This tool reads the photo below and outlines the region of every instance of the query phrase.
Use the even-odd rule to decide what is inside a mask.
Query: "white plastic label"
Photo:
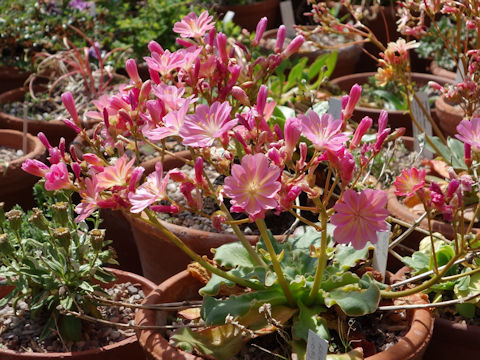
[[[235,15],[235,12],[229,10],[229,11],[226,12],[222,21],[223,21],[224,24],[227,24],[232,21]]]
[[[309,330],[308,336],[306,356],[306,360],[325,360],[328,353],[328,341],[319,336],[311,330]]]
[[[341,104],[341,100],[337,98],[333,97],[332,96],[329,100],[329,103],[328,114],[332,115],[334,119],[340,119],[341,115],[342,108]]]
[[[424,131],[425,135],[431,137],[432,135],[432,126],[428,118],[424,113],[422,109],[414,97],[412,101],[412,113],[416,120]],[[427,93],[423,92],[417,92],[416,94],[421,103],[430,116],[430,107]],[[418,153],[421,149],[420,145],[419,140],[421,133],[418,129],[415,124],[412,124],[413,130],[414,144],[414,148]],[[433,154],[429,151],[424,148],[422,153],[426,158],[433,159]]]
[[[386,270],[388,254],[389,245],[390,229],[391,227],[389,223],[389,228],[387,231],[377,232],[377,242],[374,246],[374,251],[372,264],[374,269],[380,272],[385,279],[385,274]]]
[[[458,59],[458,63],[459,65],[456,72],[456,77],[455,84],[458,84],[463,81],[463,80],[465,76],[465,71],[463,61],[462,63],[461,59]]]
[[[280,6],[282,21],[286,28],[287,33],[287,37],[292,38],[296,37],[296,33],[293,27],[295,24],[295,20],[292,6],[292,2],[290,0],[286,1],[281,1]]]

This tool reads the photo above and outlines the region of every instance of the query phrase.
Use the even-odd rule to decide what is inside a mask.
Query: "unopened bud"
[[[10,227],[12,230],[17,231],[20,229],[21,225],[22,216],[22,212],[19,210],[11,210],[5,214],[8,221],[9,221]]]
[[[60,246],[66,250],[68,250],[70,245],[71,240],[71,236],[70,231],[67,227],[62,227],[54,229],[53,234],[54,232],[54,236],[58,241]]]
[[[68,222],[68,204],[65,202],[58,202],[52,205],[53,218],[57,223],[58,224],[62,226],[67,226]]]
[[[8,236],[8,234],[0,234],[0,254],[3,255],[9,255],[14,253],[14,249],[12,245],[10,243]]]
[[[103,229],[94,229],[89,232],[90,238],[91,243],[93,248],[95,251],[99,251],[102,249],[105,236],[105,230]]]
[[[49,223],[41,210],[37,208],[32,208],[33,213],[29,218],[29,222],[33,223],[38,229],[43,230],[48,230],[49,226]]]

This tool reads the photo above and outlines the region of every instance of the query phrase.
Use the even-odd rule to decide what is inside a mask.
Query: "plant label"
[[[414,98],[412,102],[412,113],[414,117],[424,131],[425,136],[432,137],[432,126],[428,118],[424,113],[419,103]],[[414,123],[412,124],[413,130],[414,144],[414,148],[416,152],[420,152],[421,150],[424,157],[431,159],[433,158],[433,154],[429,151],[425,149],[425,144],[420,144],[420,141],[419,141],[421,133]],[[428,99],[428,95],[424,92],[417,92],[416,94],[418,99],[422,105],[426,110],[430,116],[430,108]]]
[[[306,354],[306,360],[325,360],[327,356],[328,352],[328,341],[322,338],[315,333],[311,330],[309,330],[308,335],[307,347]]]
[[[390,229],[391,227],[389,223],[389,228],[387,231],[377,232],[377,242],[374,246],[374,251],[372,264],[374,269],[380,272],[383,278],[385,278],[389,245]]]
[[[465,71],[463,61],[462,63],[461,59],[458,59],[458,63],[459,65],[457,69],[456,74],[455,84],[458,84],[462,82],[465,76]]]
[[[341,100],[337,98],[333,97],[332,96],[329,100],[328,114],[332,115],[334,119],[340,119],[341,117],[342,106],[341,105]]]
[[[222,21],[224,23],[222,24],[227,24],[232,21],[233,21],[234,15],[235,17],[235,12],[234,12],[230,10],[225,13],[225,14]]]
[[[281,1],[280,6],[282,21],[286,28],[288,38],[293,38],[297,35],[294,29],[295,21],[292,5],[292,2],[290,0],[286,1]]]

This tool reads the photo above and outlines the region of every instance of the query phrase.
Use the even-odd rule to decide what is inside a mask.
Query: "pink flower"
[[[40,177],[44,177],[47,172],[48,172],[49,168],[48,166],[41,162],[35,159],[26,159],[24,163],[22,165],[22,170],[30,174]]]
[[[334,120],[330,114],[323,114],[321,119],[314,111],[310,110],[306,115],[301,114],[297,117],[301,120],[303,129],[303,135],[309,139],[317,150],[324,150],[328,149],[333,151],[337,151],[346,144],[348,138],[346,134],[340,132],[342,125],[342,120]]]
[[[397,177],[394,183],[395,187],[395,195],[399,196],[403,196],[410,197],[412,196],[425,185],[425,170],[418,171],[416,168],[412,168],[409,170],[404,169],[401,175]]]
[[[179,22],[174,24],[173,31],[177,33],[182,37],[188,37],[199,38],[203,36],[206,32],[214,28],[214,22],[212,22],[213,17],[209,15],[207,11],[203,11],[197,19],[196,13],[192,12],[187,15]]]
[[[302,126],[301,121],[296,118],[290,118],[286,120],[284,129],[285,149],[286,154],[288,159],[290,160],[295,150],[296,146],[301,134]]]
[[[231,171],[231,176],[226,177],[224,183],[225,183],[224,190],[226,196],[230,197],[232,206],[231,210],[235,212],[246,212],[252,221],[258,218],[263,218],[266,210],[276,208],[278,203],[275,198],[278,192],[281,188],[281,184],[278,179],[282,169],[274,166],[269,166],[267,157],[263,154],[256,154],[254,155],[246,155],[242,158],[241,165],[233,164]]]
[[[388,226],[385,220],[389,213],[385,208],[387,201],[386,193],[380,190],[366,189],[359,193],[353,190],[346,190],[341,200],[334,207],[336,212],[331,218],[331,223],[336,226],[334,233],[334,238],[337,243],[346,244],[351,243],[354,248],[358,250],[364,248],[367,242],[376,243],[377,239],[376,231],[388,231]]]
[[[474,152],[480,152],[480,118],[476,117],[469,120],[465,119],[460,122],[456,129],[458,133],[455,138],[457,138],[465,143],[469,144]]]
[[[123,155],[122,157],[117,159],[114,165],[105,167],[103,171],[97,176],[98,180],[98,185],[105,189],[115,186],[126,186],[128,183],[128,179],[130,175],[135,158],[132,158],[127,164],[127,156]]]
[[[79,216],[75,220],[76,222],[80,222],[84,220],[94,212],[98,207],[97,203],[101,200],[100,193],[102,189],[98,185],[97,177],[92,175],[92,178],[85,178],[85,188],[79,191],[79,193],[82,199],[80,204],[75,207],[75,211]]]
[[[186,116],[183,128],[181,128],[179,133],[183,140],[184,145],[196,147],[211,147],[215,139],[220,138],[237,124],[237,119],[231,120],[230,116],[231,106],[226,102],[222,103],[216,102],[210,106],[203,104],[199,105],[195,114]]]
[[[46,180],[45,185],[45,189],[49,191],[69,188],[71,184],[68,171],[65,163],[59,162],[60,163],[54,164],[50,167],[49,171],[45,173],[45,178]]]
[[[130,193],[128,197],[132,205],[130,211],[133,213],[139,213],[152,204],[157,201],[164,199],[166,195],[166,189],[169,178],[169,173],[163,178],[163,168],[161,162],[157,162],[155,166],[155,172],[151,173],[143,184],[136,189],[135,193]]]
[[[190,101],[188,99],[183,106],[178,110],[169,112],[163,119],[163,126],[158,126],[153,129],[143,131],[144,135],[151,141],[158,141],[163,139],[169,136],[178,136],[180,130],[183,126],[185,117],[188,111],[190,105]]]

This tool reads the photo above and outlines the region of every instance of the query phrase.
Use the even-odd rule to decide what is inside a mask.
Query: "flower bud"
[[[221,33],[218,33],[216,38],[217,40],[217,46],[220,58],[225,65],[228,64],[227,45],[227,39],[226,35],[220,32]]]
[[[343,111],[343,120],[344,122],[351,118],[352,115],[356,105],[360,99],[360,98],[362,91],[362,86],[356,84],[354,85],[353,85],[350,91],[348,102],[345,107]]]
[[[268,92],[268,90],[266,86],[265,85],[261,85],[257,96],[257,111],[261,116],[262,114],[263,116],[266,103]]]
[[[262,17],[260,21],[258,23],[256,29],[255,37],[252,43],[253,46],[257,46],[260,42],[266,29],[267,25],[267,19],[266,17]]]
[[[125,64],[126,71],[132,82],[137,86],[142,83],[142,81],[138,73],[137,65],[134,59],[128,59]]]
[[[51,206],[53,215],[53,218],[56,223],[62,226],[67,226],[68,224],[68,203],[64,202],[57,202]]]
[[[220,232],[222,232],[222,224],[223,224],[227,221],[227,217],[225,213],[223,211],[219,210],[215,212],[214,212],[211,217],[213,227],[219,231]]]
[[[61,95],[61,99],[63,104],[69,113],[75,125],[75,124],[79,125],[80,123],[75,103],[72,94],[69,90]]]
[[[56,240],[58,240],[59,245],[63,248],[68,252],[69,246],[70,248],[71,239],[71,235],[69,229],[65,227],[61,227],[53,230],[53,233]]]
[[[198,157],[195,162],[194,168],[195,174],[195,180],[197,183],[197,185],[199,185],[203,184],[204,181],[203,176],[203,166],[204,164],[203,159],[202,157]]]
[[[300,36],[295,37],[292,41],[282,53],[282,57],[285,59],[289,57],[293,54],[299,51],[304,42],[304,38],[302,35],[298,35]]]
[[[40,177],[44,177],[46,173],[49,169],[49,167],[43,163],[35,159],[26,159],[24,163],[22,165],[22,170],[30,174]]]
[[[52,147],[47,138],[43,132],[39,132],[37,135],[38,138],[42,143],[48,150]]]
[[[250,106],[250,102],[248,97],[244,90],[241,87],[237,86],[233,86],[232,91],[231,89],[232,94],[238,102],[239,101],[242,105],[249,106]]]
[[[370,117],[366,116],[361,120],[361,121],[356,130],[353,137],[349,147],[351,150],[355,148],[359,145],[362,138],[372,125],[373,121]]]
[[[284,133],[285,145],[285,149],[288,161],[292,158],[293,152],[295,151],[296,145],[300,137],[302,130],[302,126],[300,120],[296,118],[288,118],[285,123]]]
[[[0,255],[8,255],[6,256],[13,254],[15,250],[14,249],[9,240],[8,234],[0,234]]]
[[[105,236],[105,230],[103,229],[94,229],[90,231],[89,231],[88,235],[90,236],[90,241],[92,246],[95,251],[101,251],[103,247],[103,244]]]
[[[17,231],[20,229],[21,225],[22,216],[22,212],[19,210],[13,209],[15,210],[11,210],[5,214],[6,217],[9,222],[11,230]]]
[[[156,41],[153,40],[149,42],[148,47],[148,48],[151,53],[157,53],[161,55],[165,52],[164,51],[161,45],[156,42]]]
[[[277,33],[276,46],[275,44],[274,52],[277,53],[281,52],[283,48],[284,43],[286,36],[286,29],[285,25],[281,25],[278,30]]]
[[[49,222],[48,221],[41,210],[37,208],[33,208],[32,211],[32,215],[28,218],[29,222],[34,224],[37,228],[43,231],[48,230],[49,226]]]

